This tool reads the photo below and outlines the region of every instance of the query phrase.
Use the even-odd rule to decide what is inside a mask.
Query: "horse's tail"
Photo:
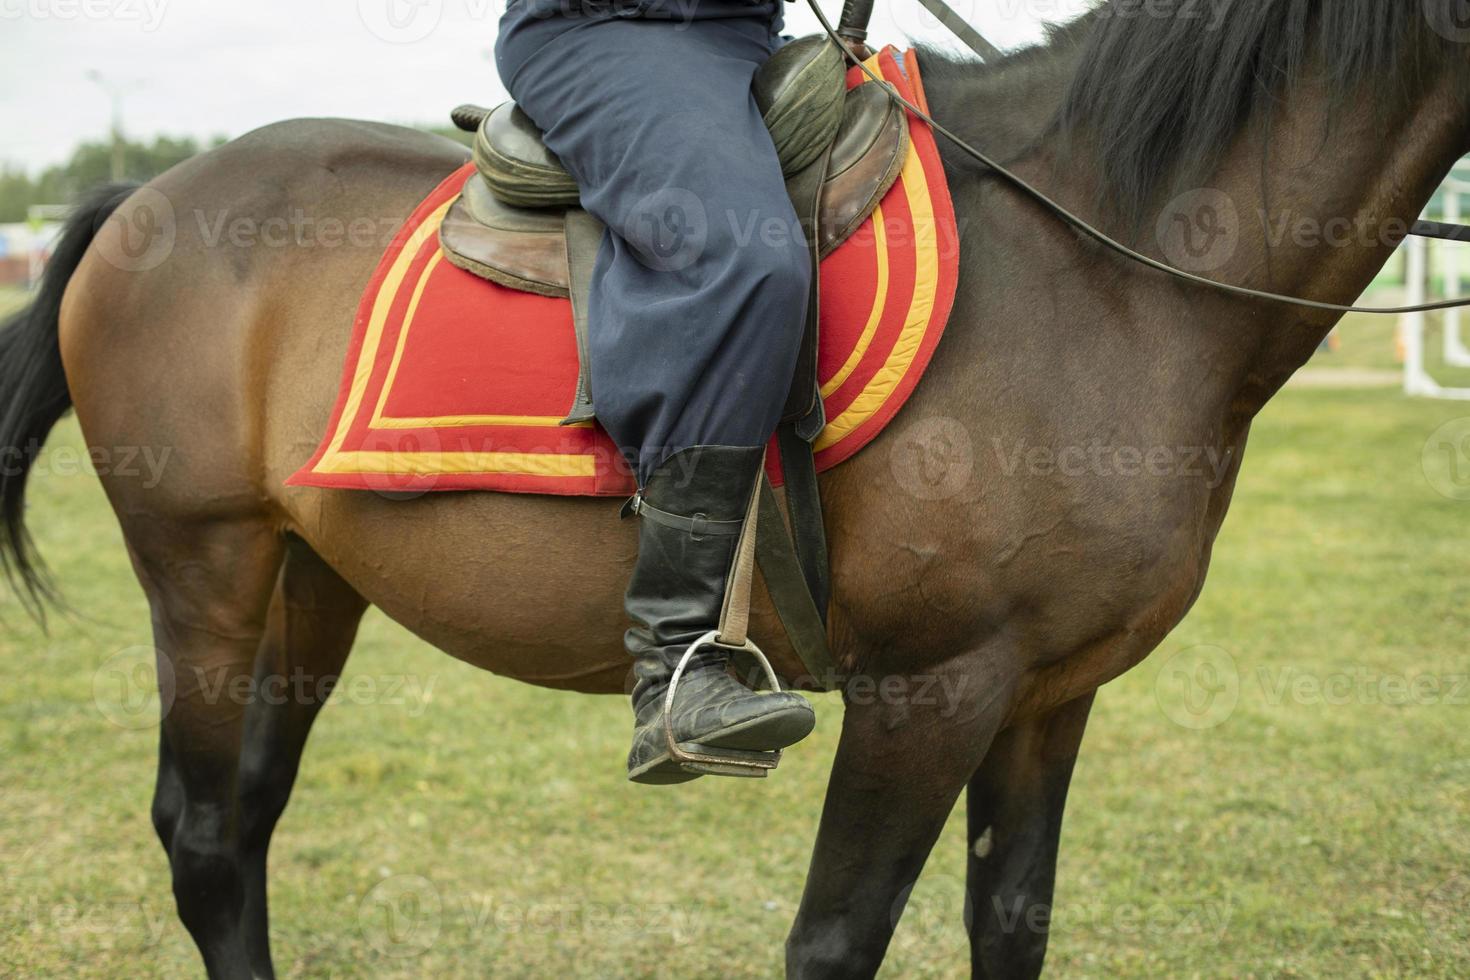
[[[28,475],[48,434],[72,404],[63,368],[59,343],[59,318],[63,293],[101,226],[137,187],[131,184],[111,184],[95,189],[69,217],[32,303],[0,327],[0,564],[8,581],[19,592],[32,613],[40,617],[46,600],[54,599],[54,593],[37,558],[25,526],[25,492]]]

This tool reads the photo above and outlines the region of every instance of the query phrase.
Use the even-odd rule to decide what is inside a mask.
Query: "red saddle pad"
[[[579,368],[569,301],[514,291],[457,269],[446,262],[438,244],[439,223],[475,167],[467,165],[448,177],[414,212],[381,260],[357,312],[337,403],[323,441],[311,459],[287,481],[290,485],[387,491],[476,490],[573,495],[628,495],[635,489],[633,477],[610,439],[597,425],[559,426],[572,406]],[[818,469],[828,469],[850,458],[881,432],[914,390],[942,334],[953,303],[957,277],[958,235],[947,183],[931,131],[911,117],[912,150],[899,179],[864,226],[822,263],[819,373],[829,422],[815,444]],[[924,106],[916,56],[886,49],[869,64],[916,105]],[[866,76],[853,68],[848,85],[866,84]]]

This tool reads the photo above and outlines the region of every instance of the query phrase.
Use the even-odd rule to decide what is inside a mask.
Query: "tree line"
[[[125,180],[147,181],[196,154],[226,142],[226,137],[218,136],[202,143],[192,138],[159,136],[150,143],[124,140],[118,149],[109,141],[85,142],[76,149],[67,162],[49,167],[34,176],[19,168],[11,166],[0,167],[0,223],[24,222],[33,205],[67,205],[73,203],[91,188],[112,179],[116,156]],[[436,126],[421,128],[467,143],[467,136],[451,129]]]
[[[85,142],[75,150],[68,161],[47,168],[34,176],[18,168],[8,166],[0,170],[0,223],[26,221],[28,209],[34,205],[66,205],[74,202],[91,188],[112,178],[114,163],[114,147],[111,141]],[[203,145],[193,138],[159,136],[150,143],[123,140],[118,156],[124,178],[143,182],[162,173],[176,164],[225,141],[225,137],[217,137]]]

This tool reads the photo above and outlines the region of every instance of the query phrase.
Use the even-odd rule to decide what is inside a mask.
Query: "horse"
[[[152,819],[169,859],[178,913],[212,978],[272,977],[266,913],[266,854],[321,698],[221,700],[188,680],[202,671],[226,685],[283,676],[339,675],[369,603],[452,657],[531,684],[592,693],[624,692],[621,597],[636,543],[615,502],[477,493],[395,495],[285,487],[327,425],[354,306],[381,253],[382,237],[465,157],[448,139],[361,121],[303,120],[268,126],[182,164],[140,188],[105,188],[75,212],[34,303],[0,334],[0,446],[22,447],[27,466],[57,418],[73,407],[89,444],[172,446],[171,462],[155,486],[115,473],[102,478],[150,609],[161,674],[177,680],[162,728]],[[1067,788],[1096,690],[1155,650],[1200,594],[1255,415],[1314,351],[1338,316],[1175,282],[1105,252],[953,150],[944,157],[962,237],[961,280],[950,326],[918,391],[884,434],[821,481],[832,560],[830,645],[845,675],[953,692],[952,698],[848,697],[804,894],[785,945],[789,977],[872,977],[881,964],[905,898],[962,791],[968,804],[967,908],[975,977],[1035,977],[1044,965],[1046,927],[985,911],[1050,906]],[[1470,34],[1451,0],[1244,0],[1229,6],[1109,0],[1031,47],[986,64],[923,52],[931,113],[1064,203],[1160,258],[1228,282],[1343,303],[1362,293],[1470,140]],[[0,482],[6,568],[35,604],[51,593],[24,531],[25,466]],[[802,672],[763,597],[752,626],[783,676]]]

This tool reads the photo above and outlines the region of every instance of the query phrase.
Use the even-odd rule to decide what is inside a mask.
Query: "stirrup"
[[[673,706],[677,686],[692,655],[705,645],[727,650],[752,654],[762,666],[773,693],[781,693],[780,682],[769,661],[755,643],[748,638],[739,646],[719,642],[719,630],[711,630],[689,646],[678,663],[669,682],[663,705],[665,737],[671,759],[686,771],[701,774],[763,778],[778,765],[782,755],[781,750],[759,751],[720,749],[717,753],[699,743],[676,741],[673,725]]]

